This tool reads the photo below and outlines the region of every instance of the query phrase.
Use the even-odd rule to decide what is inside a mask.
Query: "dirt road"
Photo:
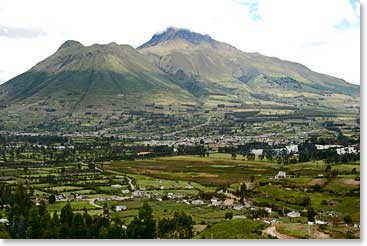
[[[273,225],[269,227],[264,230],[263,229],[263,233],[270,235],[274,237],[277,237],[279,239],[298,239],[294,237],[293,237],[283,234],[279,233],[276,229],[275,225]]]

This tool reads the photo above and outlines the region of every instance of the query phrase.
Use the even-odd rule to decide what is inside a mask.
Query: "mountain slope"
[[[359,86],[350,84],[340,79],[314,72],[300,64],[265,56],[258,53],[247,53],[239,50],[227,44],[216,41],[209,36],[191,32],[189,30],[169,28],[163,33],[154,35],[151,40],[139,47],[139,51],[146,55],[163,71],[175,77],[187,77],[187,83],[195,84],[196,87],[200,87],[207,92],[209,91],[208,96],[225,91],[232,95],[231,100],[237,100],[241,102],[251,102],[266,103],[255,96],[260,95],[271,98],[272,102],[284,103],[284,97],[288,97],[287,104],[298,105],[304,103],[292,98],[299,96],[305,96],[312,98],[322,98],[321,102],[317,99],[312,103],[320,103],[334,108],[335,104],[329,104],[329,97],[347,97],[351,99],[359,97]],[[358,100],[353,103],[358,103]]]
[[[0,87],[2,103],[8,105],[12,108],[20,109],[25,106],[32,108],[40,114],[51,111],[59,117],[76,114],[80,117],[88,111],[105,116],[115,110],[120,110],[124,107],[128,110],[149,103],[171,104],[196,101],[193,96],[168,80],[164,74],[141,54],[131,47],[126,45],[118,45],[114,43],[106,45],[94,45],[87,47],[75,41],[67,41],[51,56],[24,73],[9,81]]]
[[[36,125],[42,128],[55,130],[72,128],[77,131],[86,127],[90,129],[105,129],[113,126],[136,131],[149,131],[151,126],[153,130],[180,125],[187,126],[197,121],[201,124],[207,121],[208,116],[223,118],[226,113],[256,109],[263,114],[276,113],[289,114],[315,111],[323,113],[351,113],[357,115],[359,110],[359,86],[350,84],[340,79],[314,72],[300,64],[269,57],[256,53],[247,53],[239,50],[230,45],[215,40],[208,35],[204,35],[184,29],[169,28],[164,32],[154,35],[150,40],[136,49],[130,46],[113,44],[85,46],[76,41],[66,41],[54,54],[37,64],[29,70],[0,86],[0,127],[16,129],[25,126],[29,129]],[[200,117],[195,116],[191,112],[196,112]],[[151,123],[153,118],[157,123]]]

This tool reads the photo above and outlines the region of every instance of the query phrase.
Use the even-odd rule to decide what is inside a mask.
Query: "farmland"
[[[221,153],[212,153],[208,156],[202,157],[195,155],[160,157],[143,159],[96,162],[92,165],[83,163],[67,162],[60,164],[41,164],[36,166],[3,164],[0,170],[2,174],[1,185],[14,189],[17,184],[22,183],[29,189],[32,200],[37,204],[45,200],[48,212],[60,214],[62,209],[66,204],[70,204],[74,212],[100,216],[106,216],[106,210],[109,218],[122,220],[122,226],[128,226],[139,213],[145,201],[151,207],[154,218],[158,221],[164,218],[172,218],[175,213],[183,212],[192,216],[194,238],[269,238],[273,236],[266,231],[269,226],[274,226],[277,233],[297,238],[344,238],[348,237],[359,238],[360,206],[359,161],[344,163],[332,164],[330,171],[324,161],[313,161],[286,165],[256,157],[253,161],[239,155],[234,159],[231,154]],[[315,221],[323,221],[323,223],[308,225],[310,210],[314,211]],[[273,178],[280,171],[292,175],[279,179]],[[293,211],[299,212],[299,216],[293,218],[286,215]],[[337,175],[329,175],[333,170],[337,170]],[[6,214],[6,205],[0,214]],[[50,200],[51,195],[55,197],[55,201]],[[307,229],[293,229],[298,227]],[[309,231],[306,226],[312,227]]]

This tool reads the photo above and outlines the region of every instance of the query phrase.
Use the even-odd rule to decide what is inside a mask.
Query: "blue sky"
[[[259,21],[261,20],[261,16],[259,12],[259,4],[258,0],[242,0],[237,2],[242,5],[247,7],[247,13],[253,21]]]
[[[226,42],[246,52],[258,52],[262,54],[301,63],[315,71],[342,78],[358,85],[360,77],[360,5],[358,0],[157,0],[153,1],[149,0],[89,0],[86,11],[86,1],[79,0],[1,0],[0,5],[0,68],[0,83],[5,81],[25,71],[54,52],[67,39],[77,40],[86,45],[115,42],[121,44],[129,44],[136,47],[148,40],[153,34],[171,26],[186,28],[200,33],[207,34],[220,41]]]

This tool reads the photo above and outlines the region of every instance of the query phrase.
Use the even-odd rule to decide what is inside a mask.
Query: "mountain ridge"
[[[49,57],[40,62],[24,73],[0,85],[0,114],[9,115],[29,115],[36,122],[50,122],[55,119],[69,122],[95,122],[87,124],[95,124],[103,119],[115,118],[115,115],[130,117],[135,112],[151,112],[159,110],[166,114],[184,117],[181,113],[194,108],[211,112],[219,105],[227,105],[235,110],[246,110],[243,105],[251,105],[256,108],[289,108],[290,106],[296,110],[314,109],[328,111],[343,112],[351,109],[357,113],[359,105],[359,87],[334,77],[314,72],[301,64],[262,55],[258,53],[247,53],[225,43],[214,40],[208,35],[192,32],[187,29],[169,28],[164,32],[153,35],[151,39],[136,49],[129,45],[119,45],[115,43],[86,45],[74,40],[67,40]],[[152,109],[146,105],[155,105]],[[163,111],[159,108],[171,108]]]

